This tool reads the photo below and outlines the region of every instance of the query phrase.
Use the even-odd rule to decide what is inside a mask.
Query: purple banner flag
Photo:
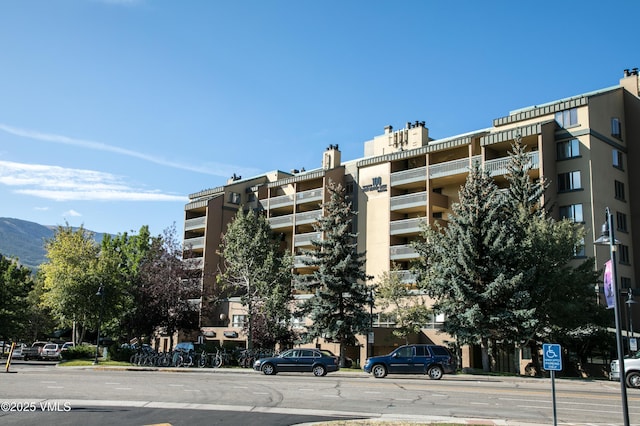
[[[615,300],[614,291],[614,287],[615,283],[613,283],[612,271],[612,267],[611,260],[610,260],[605,263],[604,278],[604,292],[608,308],[614,308]]]

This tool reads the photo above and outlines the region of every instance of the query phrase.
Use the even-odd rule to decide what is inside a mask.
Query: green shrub
[[[66,350],[61,352],[62,358],[67,360],[74,359],[92,358],[95,357],[96,350],[95,346],[85,345],[76,345],[78,346],[71,347]]]

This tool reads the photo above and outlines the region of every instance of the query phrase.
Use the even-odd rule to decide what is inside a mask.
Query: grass
[[[92,366],[94,362],[94,359],[74,359],[70,360],[64,360],[57,364],[61,367],[74,366]],[[106,366],[131,366],[131,364],[127,362],[119,361],[99,360],[99,365]]]

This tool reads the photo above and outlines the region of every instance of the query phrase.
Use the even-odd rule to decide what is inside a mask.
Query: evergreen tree
[[[530,177],[531,161],[519,137],[513,144],[506,178],[509,183],[509,195],[510,227],[517,243],[510,258],[514,268],[518,268],[523,272],[520,293],[528,295],[517,302],[528,311],[527,320],[516,324],[512,329],[510,340],[518,344],[530,344],[533,354],[537,354],[540,342],[569,340],[578,332],[578,328],[596,330],[603,325],[604,310],[595,303],[593,289],[599,278],[592,258],[581,261],[575,260],[575,255],[582,247],[584,236],[584,227],[569,220],[555,221],[542,201],[545,190],[549,184],[543,179],[535,181]],[[539,372],[538,358],[534,356],[534,368]]]
[[[419,268],[421,275],[421,287],[436,301],[433,310],[446,315],[444,330],[457,337],[459,344],[481,343],[483,370],[490,371],[489,356],[491,342],[504,337],[504,331],[524,315],[513,296],[522,278],[521,274],[509,268],[507,260],[513,240],[504,224],[507,218],[505,214],[506,201],[488,172],[481,170],[479,164],[474,164],[459,194],[459,202],[453,205],[448,225],[443,231],[430,228],[424,229],[424,241],[414,244],[423,259]]]
[[[280,248],[280,242],[274,239],[270,226],[266,218],[250,210],[246,212],[241,208],[234,219],[229,225],[221,243],[221,254],[224,264],[224,271],[218,276],[224,285],[224,289],[234,295],[240,295],[243,305],[247,307],[248,320],[245,325],[248,338],[247,344],[249,349],[255,346],[273,348],[277,342],[287,343],[292,341],[289,324],[291,318],[290,303],[293,296],[292,292],[291,257]]]
[[[448,226],[444,229],[425,227],[422,242],[416,243],[416,248],[422,256],[417,266],[421,286],[435,299],[434,310],[446,314],[445,330],[456,336],[461,344],[482,342],[483,368],[489,370],[489,346],[495,340],[517,344],[530,343],[535,355],[541,339],[570,340],[578,327],[597,327],[603,314],[595,303],[592,290],[598,279],[591,258],[576,264],[575,254],[581,247],[585,230],[569,220],[555,221],[541,203],[547,184],[543,179],[534,182],[530,174],[531,165],[529,156],[518,137],[514,144],[507,175],[509,186],[507,192],[499,192],[492,178],[477,166],[473,168],[460,192],[460,202],[453,205]]]
[[[299,286],[304,292],[312,293],[313,297],[306,300],[299,306],[299,314],[310,318],[312,322],[307,328],[305,338],[308,342],[318,337],[338,342],[340,346],[340,365],[344,365],[344,353],[346,345],[356,344],[356,335],[364,333],[368,329],[369,316],[366,310],[368,293],[367,279],[372,279],[364,273],[365,254],[357,252],[357,235],[351,232],[352,222],[355,214],[342,186],[330,181],[327,187],[330,199],[323,204],[324,214],[314,226],[315,230],[322,233],[323,237],[320,241],[312,241],[315,249],[304,253],[311,257],[305,263],[315,268],[313,274],[299,275]]]

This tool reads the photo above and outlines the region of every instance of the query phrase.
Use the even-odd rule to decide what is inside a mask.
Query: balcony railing
[[[308,224],[316,222],[322,215],[322,210],[314,210],[307,212],[299,213],[295,215],[295,219],[296,225]],[[269,223],[272,229],[287,227],[293,226],[294,215],[290,214],[288,215],[278,216],[269,218]]]
[[[204,265],[203,258],[199,257],[200,258],[194,258],[184,259],[184,263],[187,269],[192,269],[190,270],[198,269],[202,269]]]
[[[307,203],[317,201],[322,201],[323,193],[322,187],[316,189],[304,191],[294,194],[283,195],[259,200],[262,207],[272,209],[289,206],[292,206],[295,200],[297,204]]]
[[[259,200],[261,204],[265,209],[268,208],[273,209],[275,208],[293,205],[294,197],[292,193],[287,195],[277,196],[272,198]]]
[[[312,245],[311,240],[320,241],[322,233],[318,232],[312,232],[310,233],[298,234],[294,236],[294,247],[304,246],[308,246]]]
[[[421,224],[424,223],[426,218],[413,218],[411,219],[407,219],[396,221],[390,222],[390,235],[395,235],[420,232],[421,228]]]
[[[205,237],[197,237],[195,238],[184,239],[184,247],[188,249],[189,248],[193,250],[202,249],[204,248]]]
[[[298,255],[294,257],[294,267],[297,268],[307,267],[309,265],[306,263],[305,262],[310,260],[314,258],[312,256],[302,255]]]
[[[415,168],[392,173],[390,180],[392,186],[397,185],[406,184],[421,181],[426,181],[426,171],[427,169],[424,165],[423,167]]]
[[[491,176],[502,175],[506,174],[508,171],[508,165],[510,161],[510,157],[504,157],[502,158],[485,161],[484,168],[490,172]],[[539,155],[538,151],[528,153],[529,160],[529,164],[532,169],[539,169]]]
[[[417,275],[409,270],[399,270],[397,271],[391,271],[390,273],[395,276],[397,276],[401,283],[406,284],[415,284],[417,280]]]
[[[404,209],[423,206],[426,206],[427,198],[427,194],[424,190],[423,192],[421,192],[392,197],[390,201],[390,207],[391,211]]]
[[[206,216],[201,216],[203,217],[199,217],[185,220],[185,231],[187,231],[197,229],[203,229],[205,226],[206,220]]]
[[[422,167],[400,171],[391,174],[391,186],[400,185],[425,180],[427,171],[430,179],[448,176],[458,174],[463,174],[468,173],[470,164],[481,161],[482,157],[478,155],[470,158],[464,158],[441,163],[434,164],[427,167]],[[485,166],[491,172],[492,176],[503,174],[507,172],[506,166],[510,160],[508,156],[503,158],[485,161]],[[531,167],[535,169],[539,168],[539,156],[537,151],[528,153],[531,160]]]
[[[317,221],[321,218],[322,214],[322,209],[317,209],[319,210],[315,210],[296,214],[295,217],[296,221],[296,225],[308,224],[313,223]]]
[[[296,194],[296,199],[298,204],[311,202],[316,201],[322,201],[323,193],[322,187],[314,190],[303,191]]]
[[[419,257],[418,252],[410,245],[396,245],[390,247],[390,260],[397,260],[414,259]]]
[[[428,170],[430,179],[448,176],[457,174],[468,173],[469,170],[470,160],[469,158],[465,158],[456,160],[435,164],[429,166]],[[471,160],[477,161],[481,161],[481,156],[474,156]]]

